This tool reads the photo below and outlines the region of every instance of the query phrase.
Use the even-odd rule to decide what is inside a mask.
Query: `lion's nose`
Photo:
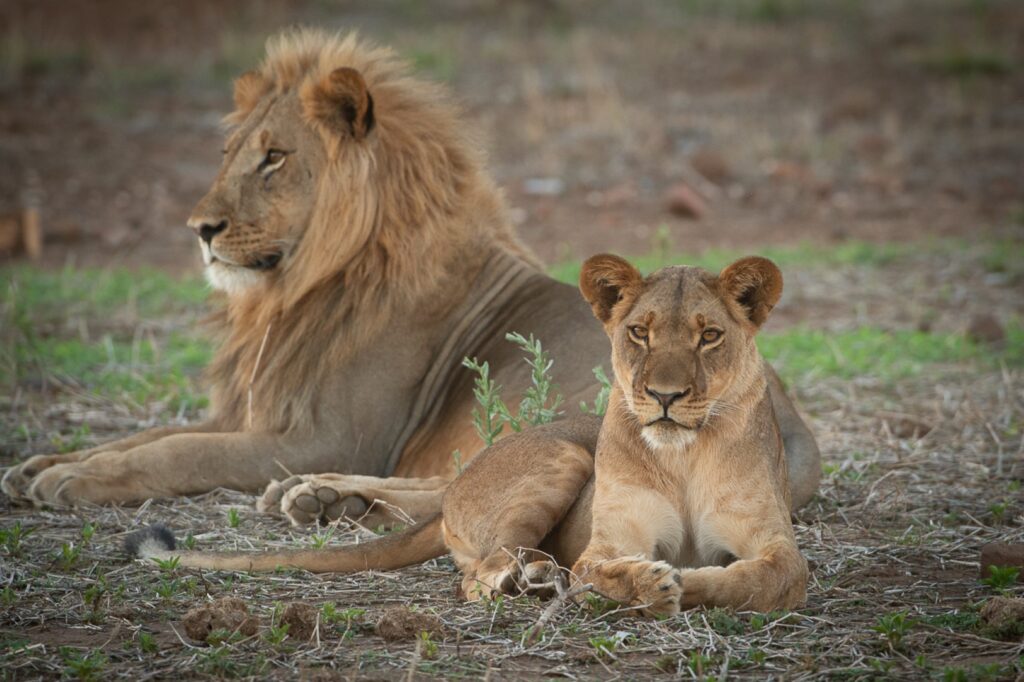
[[[194,221],[190,220],[189,225],[199,237],[208,243],[212,241],[213,237],[222,232],[228,227],[228,221],[224,220],[214,223],[208,220],[200,219]]]
[[[675,401],[685,398],[691,391],[690,387],[681,392],[661,393],[649,387],[645,387],[646,393],[658,401],[661,406],[666,410]]]

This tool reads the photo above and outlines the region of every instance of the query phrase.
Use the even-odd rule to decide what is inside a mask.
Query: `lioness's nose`
[[[658,401],[661,406],[666,410],[672,403],[685,397],[692,391],[688,388],[682,392],[662,393],[654,390],[649,387],[645,387],[646,393]]]
[[[222,232],[228,227],[228,221],[223,219],[216,223],[213,219],[200,218],[198,219],[190,219],[188,222],[189,227],[202,239],[208,243],[212,241],[213,237]]]

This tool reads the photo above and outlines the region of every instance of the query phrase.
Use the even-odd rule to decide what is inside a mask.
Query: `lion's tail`
[[[318,573],[349,573],[372,569],[391,570],[418,563],[447,554],[447,549],[443,541],[442,516],[438,514],[428,520],[401,531],[363,543],[331,548],[266,552],[209,552],[176,550],[173,534],[164,526],[154,525],[131,534],[125,541],[125,548],[131,557],[172,562],[177,557],[177,566],[218,570],[257,571],[271,571],[281,568],[296,568]]]

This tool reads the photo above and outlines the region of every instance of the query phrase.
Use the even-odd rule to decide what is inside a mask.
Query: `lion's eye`
[[[649,333],[647,328],[639,325],[629,326],[628,330],[630,337],[635,341],[639,343],[647,343]]]
[[[709,345],[719,340],[722,336],[723,332],[717,329],[713,329],[709,328],[704,330],[701,336],[701,345]]]
[[[257,170],[260,172],[266,172],[275,170],[282,165],[287,154],[283,151],[275,149],[269,149],[264,158],[259,165]]]

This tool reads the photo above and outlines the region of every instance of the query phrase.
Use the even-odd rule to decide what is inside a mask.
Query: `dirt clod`
[[[972,316],[968,325],[966,332],[968,338],[977,343],[989,345],[997,345],[1002,344],[1005,340],[1006,334],[1003,326],[995,316],[990,313],[977,313]]]
[[[980,614],[985,623],[992,629],[994,634],[1003,639],[1024,639],[1024,598],[994,597],[987,602],[982,608]]]
[[[385,610],[378,621],[375,630],[380,637],[388,641],[397,641],[415,638],[421,632],[425,631],[432,634],[439,635],[443,632],[443,626],[437,617],[430,614],[415,612],[404,606],[394,606]]]
[[[281,616],[281,623],[288,625],[288,634],[291,639],[304,641],[310,639],[315,631],[318,620],[318,611],[314,606],[299,602],[291,602],[285,606]]]
[[[207,642],[210,634],[217,631],[236,632],[244,636],[252,636],[257,632],[259,625],[259,619],[255,616],[249,614],[248,608],[242,600],[237,598],[227,597],[202,606],[191,609],[183,616],[182,623],[186,633],[192,640],[199,642]]]
[[[980,569],[980,577],[985,578],[990,577],[990,567],[1014,567],[1020,569],[1018,576],[1018,582],[1024,582],[1024,543],[988,543],[981,548]]]
[[[702,197],[685,183],[677,183],[668,190],[665,200],[667,210],[673,214],[683,218],[699,219],[704,216],[707,211],[707,205]]]

